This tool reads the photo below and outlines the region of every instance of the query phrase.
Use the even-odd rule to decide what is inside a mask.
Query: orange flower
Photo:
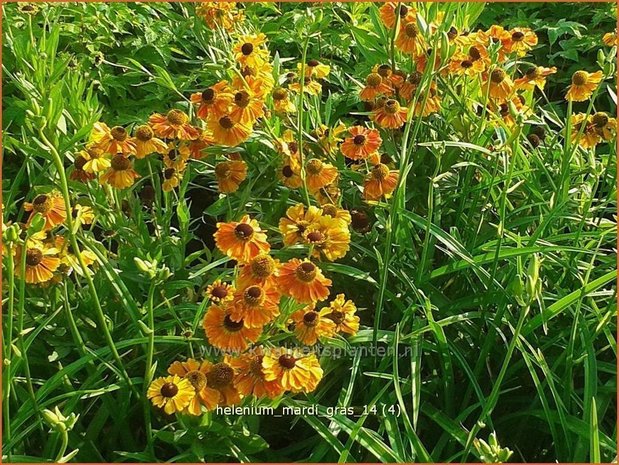
[[[220,82],[206,89],[202,92],[195,93],[191,95],[191,102],[198,105],[198,109],[196,113],[199,118],[205,120],[209,117],[217,118],[226,113],[228,107],[232,100],[232,94],[227,81],[220,81]]]
[[[234,370],[230,364],[230,357],[224,357],[224,361],[213,365],[207,373],[207,383],[208,387],[219,391],[220,396],[218,404],[225,406],[232,405],[239,403],[241,399],[239,394],[234,384]]]
[[[32,241],[26,244],[25,257],[26,264],[25,271],[25,282],[31,284],[38,284],[47,282],[53,278],[53,274],[60,265],[60,260],[57,256],[58,250],[45,245]],[[14,265],[14,272],[17,277],[22,278],[21,273],[21,264],[24,247],[25,246],[21,245],[17,247]]]
[[[312,256],[319,259],[323,257],[330,261],[334,261],[346,255],[349,249],[350,239],[350,233],[346,224],[344,224],[339,220],[326,216],[322,216],[315,222],[309,225],[303,234],[306,243],[312,246]]]
[[[124,156],[119,154],[112,158],[110,167],[100,178],[100,183],[104,185],[108,184],[117,189],[123,189],[131,186],[134,184],[134,180],[140,177],[134,169],[131,161]]]
[[[173,168],[179,171],[183,171],[186,167],[186,164],[190,156],[190,149],[186,142],[178,141],[171,141],[168,145],[163,157],[164,166],[168,168]]]
[[[283,164],[279,173],[279,176],[285,186],[291,189],[296,189],[302,186],[303,182],[300,173],[300,168],[298,160],[293,157],[284,157]]]
[[[266,40],[265,34],[261,33],[254,35],[245,35],[241,37],[239,42],[233,48],[236,60],[242,65],[252,68],[258,68],[268,60],[268,52],[264,47]]]
[[[349,211],[337,207],[333,204],[329,203],[325,203],[327,204],[322,205],[322,215],[329,217],[339,220],[343,225],[348,226],[351,222],[351,215]]]
[[[601,70],[594,73],[589,73],[586,71],[576,71],[572,77],[572,83],[565,97],[567,101],[584,101],[590,98],[590,97],[603,78],[603,74]]]
[[[295,335],[300,342],[306,345],[314,345],[322,337],[332,337],[335,333],[335,323],[330,319],[325,317],[315,310],[315,306],[312,304],[304,309],[298,310],[291,315],[291,318],[294,323],[294,331]]]
[[[520,57],[524,56],[528,51],[538,43],[538,36],[529,28],[524,28],[516,27],[510,31],[511,36],[505,45],[508,52],[515,52]]]
[[[244,289],[241,289],[235,293],[234,300],[232,304],[228,307],[232,321],[243,321],[247,327],[259,329],[279,315],[279,305],[280,295],[276,288],[272,286],[251,285]]]
[[[264,116],[264,104],[260,95],[255,92],[246,85],[243,89],[237,90],[234,94],[232,102],[232,108],[229,115],[230,119],[237,123],[241,123],[250,128],[255,123],[257,119]]]
[[[190,358],[186,362],[174,361],[167,370],[170,375],[175,375],[190,382],[193,388],[195,393],[189,404],[186,408],[186,412],[196,416],[201,414],[202,410],[201,406],[204,405],[207,410],[214,410],[220,399],[220,393],[218,390],[208,387],[208,383],[207,376],[213,365],[207,361],[200,362]]]
[[[168,112],[166,116],[156,113],[149,118],[149,123],[157,136],[162,138],[171,139],[176,138],[182,140],[191,140],[195,139],[200,135],[200,131],[189,124],[189,118],[182,110],[173,109]]]
[[[412,100],[422,79],[422,73],[418,71],[415,71],[408,76],[405,80],[401,87],[400,92],[400,96],[404,99],[408,101]]]
[[[191,158],[199,160],[207,156],[209,154],[204,153],[204,149],[214,144],[214,142],[209,132],[203,129],[200,134],[196,139],[189,141],[188,146],[189,153]]]
[[[489,87],[489,93],[490,97],[498,99],[507,99],[513,91],[513,82],[507,75],[504,70],[498,68],[493,70],[487,78],[487,80],[484,84],[483,91]]]
[[[283,389],[295,392],[303,391],[308,392],[315,390],[323,375],[323,371],[315,355],[313,354],[305,355],[295,350],[283,348],[274,348],[265,353],[262,363],[265,379],[269,381],[279,381]]]
[[[382,144],[382,140],[377,129],[370,129],[360,126],[355,126],[349,129],[350,137],[345,139],[340,148],[342,152],[346,157],[354,160],[365,159],[372,153],[378,150]]]
[[[312,77],[318,79],[324,79],[329,74],[330,70],[330,66],[322,63],[315,59],[309,59],[305,66],[305,77]],[[301,63],[297,63],[297,69],[300,74],[303,67]]]
[[[208,119],[207,126],[212,135],[212,137],[215,143],[232,147],[238,145],[248,139],[248,138],[251,133],[251,127],[239,122],[235,122],[229,114],[226,114],[218,118]]]
[[[244,289],[252,285],[260,285],[264,287],[276,287],[276,278],[278,274],[279,262],[267,254],[260,254],[248,262],[246,265],[242,266],[237,281],[239,288]]]
[[[232,285],[225,283],[218,279],[208,286],[204,292],[205,297],[209,299],[213,302],[219,304],[228,301],[232,301],[235,289]]]
[[[74,168],[70,175],[70,179],[73,180],[85,183],[95,178],[95,175],[84,170],[84,167],[88,161],[81,153],[75,155],[74,163],[73,164]]]
[[[104,123],[99,122],[94,124],[92,133],[91,134],[91,140],[95,142],[96,146],[102,151],[113,155],[120,154],[128,155],[136,153],[136,148],[134,143],[129,139],[127,131],[122,126],[116,126],[111,129]]]
[[[220,162],[215,167],[215,173],[219,191],[223,193],[232,193],[237,191],[240,184],[247,178],[247,166],[245,162],[241,160],[230,160],[228,161]]]
[[[282,87],[278,87],[273,90],[272,94],[274,110],[279,113],[293,113],[296,111],[296,107],[294,103],[290,100],[288,91]]]
[[[401,107],[397,100],[393,99],[387,99],[384,104],[375,109],[371,116],[374,122],[384,128],[398,129],[405,124],[407,116],[407,109]]]
[[[136,148],[135,154],[138,159],[144,158],[146,156],[155,153],[164,154],[167,150],[167,145],[161,140],[155,137],[154,138],[154,133],[151,127],[147,125],[141,125],[134,131],[134,136],[131,140],[134,144]]]
[[[162,190],[165,192],[169,192],[176,188],[179,184],[185,171],[180,171],[174,168],[167,168],[163,170],[163,175]]]
[[[515,80],[514,82],[516,89],[532,90],[537,86],[541,90],[545,89],[546,77],[557,72],[557,67],[547,68],[540,66],[533,66],[527,70],[524,76]]]
[[[338,171],[336,167],[328,163],[323,162],[316,158],[311,158],[306,165],[306,183],[309,191],[313,192],[332,183],[337,179]]]
[[[604,34],[602,40],[604,44],[610,47],[614,46],[619,45],[619,38],[617,35],[616,31],[614,32],[609,32]]]
[[[331,280],[324,277],[321,270],[314,264],[308,260],[302,261],[295,258],[281,266],[278,281],[280,291],[292,297],[301,303],[309,303],[324,300],[328,297],[329,293],[328,287],[332,284]]]
[[[228,256],[242,263],[246,263],[261,253],[268,253],[270,249],[266,234],[261,231],[257,221],[246,215],[239,222],[217,223],[218,230],[214,235],[217,247]]]
[[[600,134],[597,132],[591,115],[587,116],[581,112],[572,116],[570,123],[572,125],[571,134],[571,139],[572,143],[577,141],[580,146],[586,149],[593,148],[601,141]]]
[[[283,236],[284,245],[289,246],[293,245],[304,240],[303,234],[309,226],[317,221],[321,215],[321,210],[314,206],[309,206],[306,212],[304,204],[299,203],[299,204],[288,208],[286,212],[286,217],[280,219],[279,224],[279,229]]]
[[[35,197],[31,203],[25,202],[23,207],[25,211],[32,211],[27,221],[27,226],[30,226],[32,220],[37,213],[40,213],[45,219],[44,231],[47,231],[63,223],[66,219],[67,215],[65,203],[61,194],[57,191],[53,191],[46,194],[40,194]]]
[[[396,188],[399,175],[397,170],[389,170],[387,165],[380,163],[378,163],[367,176],[364,185],[364,198],[367,200],[379,200],[382,196],[387,197],[391,195]]]
[[[285,392],[278,380],[267,381],[262,366],[264,356],[262,350],[259,348],[251,353],[243,354],[235,358],[231,358],[229,362],[235,372],[234,383],[240,394],[244,396],[253,395],[258,398],[268,397],[272,399]]]
[[[415,18],[410,18],[402,22],[396,39],[395,44],[402,52],[418,56],[424,53],[425,48],[423,43],[423,39]]]
[[[404,19],[409,19],[414,18],[416,14],[416,10],[403,4],[400,4],[399,9],[397,2],[386,2],[379,9],[379,14],[381,19],[383,23],[387,28],[391,28],[395,27],[397,19],[396,12],[400,17],[401,22],[406,20]]]
[[[224,307],[217,305],[211,305],[205,315],[203,322],[203,326],[207,338],[210,344],[215,347],[223,350],[236,351],[243,351],[248,347],[249,343],[255,342],[261,334],[263,328],[250,328],[246,326],[243,320],[235,321],[231,318],[230,312]]]
[[[367,76],[366,81],[366,86],[362,89],[360,93],[360,97],[362,101],[370,102],[375,100],[379,95],[390,95],[393,93],[392,88],[388,85],[386,80],[382,78],[379,74],[373,72]]]
[[[465,75],[473,78],[485,70],[485,65],[482,59],[472,60],[469,55],[462,53],[456,53],[451,59],[449,63],[449,71],[454,74],[459,75]]]
[[[344,294],[338,294],[334,300],[330,302],[329,307],[323,308],[320,312],[321,317],[330,319],[334,322],[336,332],[344,333],[352,335],[356,334],[359,328],[359,317],[355,315],[357,309],[354,303],[350,300],[346,300]]]

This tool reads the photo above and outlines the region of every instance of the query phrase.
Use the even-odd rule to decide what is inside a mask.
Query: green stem
[[[150,331],[148,337],[147,357],[145,366],[144,381],[144,396],[146,399],[146,394],[151,381],[151,369],[153,364],[155,336],[154,311],[154,295],[156,284],[154,280],[152,280],[149,289],[147,302],[148,322],[148,327]],[[150,409],[150,404],[144,401],[145,422],[148,441],[148,447],[152,457],[155,458],[153,443]]]
[[[60,434],[61,434],[61,439],[62,441],[60,449],[56,457],[55,462],[60,464],[60,460],[63,458],[68,446],[68,433],[66,430],[62,430]]]
[[[303,101],[304,103],[304,92],[305,70],[307,55],[307,50],[310,38],[309,34],[304,41],[300,74],[299,78],[300,88],[298,106],[297,136],[298,142],[297,140],[301,169],[300,174],[303,184],[306,203],[308,207],[311,205],[306,179],[305,162],[303,152],[303,134],[304,112]]]
[[[11,360],[13,352],[12,348],[13,332],[14,304],[14,264],[13,249],[9,248],[7,255],[7,260],[8,300],[7,331],[4,341],[5,345],[4,352],[6,360]],[[10,404],[10,395],[12,384],[11,374],[12,374],[10,363],[6,368],[4,380],[4,389],[3,393],[4,399],[3,414],[5,422],[5,440],[8,444],[11,439]],[[11,462],[11,450],[7,450],[8,461]]]
[[[48,148],[53,158],[60,180],[60,185],[67,213],[66,223],[70,242],[82,270],[94,303],[94,308],[99,324],[100,328],[103,332],[107,344],[113,357],[118,365],[127,384],[138,397],[139,395],[128,374],[118,353],[106,322],[105,316],[93,281],[88,268],[83,259],[76,237],[73,226],[73,221],[71,213],[72,209],[67,179],[62,160],[57,150],[44,133],[43,128],[39,128],[39,135],[42,141]]]

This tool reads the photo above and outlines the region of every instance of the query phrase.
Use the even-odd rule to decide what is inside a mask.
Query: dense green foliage
[[[92,249],[101,261],[92,279],[96,294],[77,273],[50,287],[23,286],[3,256],[3,310],[4,376],[3,461],[54,461],[63,449],[76,462],[319,461],[372,462],[491,461],[474,440],[496,436],[500,445],[513,451],[512,462],[610,462],[616,454],[616,140],[586,151],[563,142],[567,106],[563,98],[574,70],[597,71],[602,36],[616,25],[616,9],[610,4],[445,4],[420,5],[430,15],[443,10],[461,31],[498,25],[532,27],[539,35],[539,45],[521,61],[559,68],[543,94],[535,94],[535,114],[512,131],[487,125],[463,103],[462,88],[447,84],[440,112],[384,137],[384,148],[400,170],[402,186],[391,199],[371,209],[372,226],[368,234],[352,233],[351,250],[342,261],[321,265],[333,281],[332,295],[344,291],[360,308],[361,330],[353,337],[330,342],[332,348],[382,347],[389,356],[346,356],[321,360],[325,376],[315,393],[283,397],[278,406],[317,406],[319,414],[275,417],[208,414],[175,420],[154,409],[143,394],[147,344],[146,307],[154,304],[156,363],[151,372],[161,373],[176,358],[201,354],[205,344],[200,322],[205,306],[199,290],[218,277],[229,278],[231,272],[212,240],[215,224],[251,211],[276,239],[278,221],[301,196],[279,184],[274,146],[260,131],[243,148],[250,175],[236,194],[219,197],[209,163],[196,164],[182,182],[179,197],[157,194],[163,208],[156,212],[142,207],[140,185],[117,195],[70,180],[72,198],[86,198],[96,211],[97,223],[78,238],[82,247]],[[226,71],[219,48],[227,45],[208,29],[191,3],[43,3],[35,15],[22,12],[16,4],[3,4],[3,225],[27,220],[22,204],[43,188],[62,185],[50,145],[68,166],[98,120],[121,125],[138,124],[175,106],[188,111],[188,95],[216,82]],[[357,94],[372,66],[390,61],[389,34],[380,24],[377,5],[369,3],[284,4],[246,3],[246,22],[267,35],[276,70],[296,69],[306,36],[311,35],[308,54],[332,65],[321,96],[312,101],[304,129],[368,120]],[[366,208],[358,188],[363,175],[345,167],[341,160],[343,208]],[[79,415],[62,450],[63,437],[40,412],[58,406],[63,415]],[[172,275],[155,289],[133,259],[156,258]],[[595,95],[594,110],[616,114],[616,87],[607,79]],[[534,124],[546,128],[546,144],[533,149],[525,138]],[[574,112],[592,111],[589,102],[574,103]],[[101,325],[106,324],[117,354],[113,353]],[[284,262],[292,253],[282,249],[277,256]],[[146,163],[135,166],[148,178]],[[105,319],[96,310],[99,300]]]

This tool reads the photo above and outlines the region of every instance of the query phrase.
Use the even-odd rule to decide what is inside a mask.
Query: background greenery
[[[5,372],[14,375],[2,450],[13,461],[53,460],[60,445],[60,434],[50,431],[39,410],[59,406],[63,413],[81,415],[69,436],[69,452],[78,449],[73,461],[442,461],[481,460],[471,441],[496,431],[500,444],[514,450],[514,461],[559,462],[611,461],[616,455],[616,254],[616,145],[602,146],[591,163],[572,163],[567,179],[559,180],[559,134],[564,116],[564,92],[575,69],[595,70],[602,35],[616,26],[616,10],[612,4],[460,4],[456,7],[460,30],[498,25],[534,27],[541,40],[531,62],[557,67],[541,109],[549,135],[548,145],[510,160],[513,171],[505,169],[485,149],[502,136],[494,133],[469,141],[448,124],[459,117],[456,104],[423,124],[413,147],[405,197],[397,200],[397,224],[385,209],[375,209],[371,232],[354,235],[351,253],[341,262],[324,266],[334,279],[333,293],[346,292],[361,307],[362,331],[347,343],[357,347],[370,344],[376,332],[380,346],[410,351],[406,357],[324,359],[325,377],[315,394],[285,400],[291,405],[379,407],[376,416],[211,417],[174,423],[153,410],[154,445],[145,444],[144,406],[123,378],[122,369],[141,390],[146,339],[141,327],[150,282],[137,270],[132,257],[159,256],[174,274],[156,293],[156,347],[159,373],[175,358],[200,352],[204,340],[198,325],[203,307],[197,292],[203,284],[230,272],[212,251],[213,224],[227,214],[228,204],[218,199],[210,170],[195,167],[183,198],[155,220],[140,203],[140,185],[119,204],[110,204],[103,192],[88,192],[80,183],[70,185],[75,196],[87,197],[97,210],[98,222],[91,234],[79,239],[92,248],[94,237],[113,252],[93,279],[124,366],[117,366],[97,325],[91,297],[79,279],[69,278],[57,287],[27,290],[24,343],[29,355],[26,363],[14,341],[4,341]],[[44,4],[34,17],[19,11],[17,4],[3,4],[3,196],[5,221],[24,221],[22,202],[42,187],[58,183],[40,129],[68,161],[99,119],[115,125],[142,122],[152,113],[187,104],[180,98],[214,83],[222,68],[208,30],[187,3]],[[310,41],[310,54],[334,65],[313,123],[320,113],[328,125],[363,109],[356,99],[357,85],[374,65],[388,59],[374,4],[313,4],[246,4],[247,21],[268,35],[270,50],[283,67],[294,67],[301,54],[299,35],[307,26],[322,32]],[[263,225],[276,225],[289,203],[291,194],[276,181],[272,149],[259,139],[246,147],[251,177],[231,199],[231,210],[259,213]],[[615,88],[603,83],[595,107],[615,114]],[[364,208],[358,192],[349,185],[354,172],[344,176],[346,208]],[[524,302],[539,259],[541,290],[529,307]],[[29,394],[22,374],[27,363],[35,385],[35,399]],[[70,315],[75,319],[83,344],[68,330]],[[400,416],[381,411],[383,406],[398,406]],[[162,235],[153,233],[153,220],[165,226]],[[396,156],[396,141],[385,141],[388,152]],[[427,142],[449,140],[443,151]],[[476,182],[476,168],[491,174]],[[393,243],[384,241],[391,226]],[[498,224],[506,233],[498,239]]]

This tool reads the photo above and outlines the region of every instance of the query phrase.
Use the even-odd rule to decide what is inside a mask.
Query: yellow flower
[[[269,381],[277,380],[285,390],[290,390],[294,392],[310,392],[315,390],[323,375],[323,371],[315,355],[313,354],[305,355],[295,350],[283,348],[275,348],[267,351],[264,356],[262,363],[265,379]]]
[[[264,62],[268,61],[268,51],[263,47],[266,43],[266,36],[262,33],[257,34],[241,36],[240,40],[235,45],[233,49],[236,59],[241,65],[250,67],[251,68],[259,68]]]
[[[26,245],[25,255],[26,254],[25,283],[37,284],[44,283],[52,279],[54,273],[60,265],[60,260],[57,256],[58,252],[57,248],[52,248],[38,241],[30,241]],[[14,272],[16,276],[22,278],[21,273],[21,267],[22,255],[24,252],[24,245],[17,248],[14,264]]]
[[[213,141],[218,144],[232,147],[238,145],[248,139],[248,138],[251,133],[251,128],[244,124],[233,120],[230,114],[227,114],[219,118],[210,119],[207,123],[208,128],[212,135]]]
[[[334,261],[346,255],[349,249],[350,239],[350,233],[347,226],[343,225],[341,221],[327,216],[322,216],[315,222],[308,226],[303,235],[305,242],[313,247],[312,254],[315,258],[319,258],[323,257],[330,261]]]
[[[603,74],[601,70],[594,73],[590,73],[582,70],[574,73],[572,77],[572,83],[565,97],[567,101],[584,101],[590,98],[592,94],[602,80],[603,78]]]
[[[330,302],[330,306],[324,308],[320,311],[321,317],[328,318],[334,322],[336,332],[346,333],[352,335],[356,334],[359,328],[359,317],[355,315],[357,309],[354,303],[350,300],[346,300],[344,294],[338,294],[334,300]]]
[[[156,407],[163,408],[166,414],[171,414],[183,411],[191,402],[195,394],[192,384],[187,379],[183,379],[176,375],[161,377],[153,381],[149,387],[147,392],[147,396]]]
[[[185,412],[196,416],[201,414],[202,410],[201,405],[205,406],[207,410],[211,410],[215,409],[220,399],[220,392],[208,386],[208,373],[213,367],[212,363],[205,361],[200,362],[189,357],[186,362],[174,361],[167,370],[170,375],[175,375],[189,381],[195,391],[189,404],[185,409]]]
[[[290,316],[294,324],[294,331],[295,335],[300,342],[306,345],[315,345],[319,338],[326,337],[332,337],[335,333],[336,324],[333,321],[315,310],[315,305],[311,304],[304,309],[296,311]]]
[[[153,153],[157,153],[162,154],[166,152],[167,146],[163,141],[155,137],[154,138],[154,133],[151,127],[147,125],[142,125],[137,127],[134,133],[134,137],[130,140],[135,144],[136,150],[136,158],[140,159]]]
[[[318,207],[310,206],[306,212],[304,204],[300,203],[288,208],[286,212],[286,217],[280,219],[279,224],[279,229],[283,236],[284,245],[289,246],[293,245],[304,240],[303,234],[307,229],[311,225],[318,221],[321,215],[321,211]]]
[[[135,179],[139,178],[139,176],[133,168],[132,162],[126,157],[120,154],[113,157],[112,159],[110,168],[101,176],[100,181],[103,185],[108,184],[117,189],[123,189],[133,185]]]

